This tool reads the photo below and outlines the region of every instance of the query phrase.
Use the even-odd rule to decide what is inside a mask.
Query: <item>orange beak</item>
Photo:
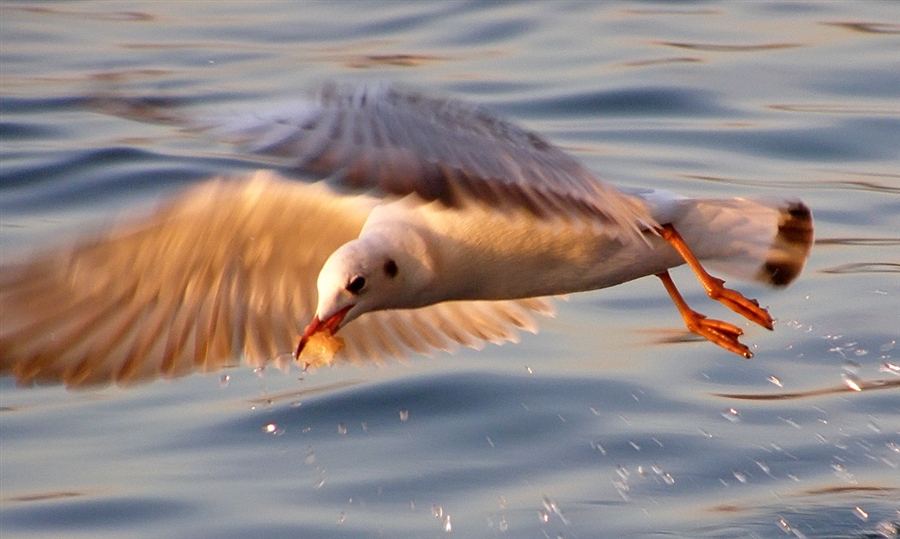
[[[341,324],[348,312],[354,305],[349,305],[339,311],[323,322],[316,315],[305,330],[299,341],[294,357],[295,360],[299,358],[302,351],[306,345],[309,339],[313,334],[324,331],[331,335],[337,332]]]

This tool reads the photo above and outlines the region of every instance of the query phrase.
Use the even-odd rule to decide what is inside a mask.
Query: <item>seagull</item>
[[[737,325],[705,317],[687,305],[667,270],[687,263],[709,295],[750,321],[771,330],[774,321],[767,311],[706,271],[707,266],[734,277],[782,288],[799,276],[814,240],[811,211],[799,200],[772,198],[694,199],[655,189],[618,189],[598,178],[569,154],[535,134],[472,104],[390,84],[330,83],[288,105],[266,111],[201,118],[171,112],[158,103],[122,97],[101,99],[103,111],[134,119],[165,121],[235,147],[242,157],[268,165],[264,170],[206,180],[167,200],[143,218],[124,217],[106,229],[70,244],[60,245],[0,266],[0,375],[15,377],[19,385],[60,384],[78,388],[114,383],[122,386],[245,364],[253,366],[304,364],[304,350],[318,335],[343,337],[343,347],[323,361],[379,362],[393,357],[517,340],[519,330],[536,331],[535,315],[552,315],[552,297],[609,287],[645,276],[659,277],[689,330],[739,356],[752,357]]]

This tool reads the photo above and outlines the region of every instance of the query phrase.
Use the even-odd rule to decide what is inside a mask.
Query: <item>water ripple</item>
[[[743,45],[720,44],[704,43],[682,42],[672,42],[660,41],[655,44],[684,49],[712,52],[745,52],[790,49],[802,46],[800,43],[766,43]]]
[[[770,188],[774,187],[798,190],[805,190],[811,187],[849,190],[879,192],[889,194],[900,194],[900,187],[872,180],[826,180],[792,181],[753,180],[701,175],[683,175],[682,177],[696,180],[733,185],[741,185]],[[900,181],[900,175],[881,175],[884,177]],[[871,175],[877,177],[880,175]]]
[[[758,401],[793,400],[826,395],[864,392],[888,389],[900,389],[900,379],[885,379],[883,380],[859,381],[855,382],[855,387],[845,384],[824,388],[812,389],[803,391],[768,393],[712,393],[713,396],[737,400]]]
[[[900,263],[878,262],[870,262],[866,263],[851,263],[818,270],[822,273],[829,274],[852,274],[875,273],[900,273]]]

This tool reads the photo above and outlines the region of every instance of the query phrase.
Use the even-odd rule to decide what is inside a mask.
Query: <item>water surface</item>
[[[687,336],[661,285],[654,278],[568,299],[538,335],[525,334],[519,344],[410,360],[385,366],[346,366],[309,373],[241,369],[137,387],[72,393],[60,388],[18,389],[10,379],[0,380],[0,531],[4,537],[591,537],[895,537],[900,521],[900,376],[892,367],[900,363],[900,19],[896,4],[887,2],[608,2],[296,2],[4,2],[0,8],[0,252],[3,262],[135,211],[213,174],[248,169],[229,149],[161,126],[130,122],[85,109],[80,98],[102,91],[171,98],[195,111],[254,108],[329,79],[388,79],[467,99],[526,125],[579,156],[598,174],[620,185],[660,187],[693,196],[800,196],[815,212],[817,243],[802,279],[783,292],[741,284],[779,319],[775,332],[744,326],[757,355],[749,362]],[[713,317],[735,318],[707,300],[687,270],[673,273],[690,303]]]

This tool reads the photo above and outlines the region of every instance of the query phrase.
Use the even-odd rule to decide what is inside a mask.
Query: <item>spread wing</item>
[[[268,162],[309,174],[318,174],[345,188],[376,189],[395,195],[415,193],[427,201],[438,200],[454,208],[472,199],[499,208],[523,208],[540,217],[587,217],[618,225],[624,234],[655,224],[642,205],[597,178],[570,155],[535,134],[468,103],[452,99],[437,98],[387,85],[329,84],[301,100],[269,111],[201,119],[187,119],[148,100],[106,99],[99,107],[114,114],[140,119],[154,119],[178,124],[219,140],[237,144]]]
[[[298,335],[314,314],[316,302],[316,278],[327,257],[342,244],[356,237],[375,202],[373,198],[339,196],[322,184],[306,184],[279,179],[271,172],[260,172],[247,179],[216,179],[202,184],[175,198],[147,218],[120,226],[96,239],[48,253],[21,264],[0,268],[0,375],[15,375],[21,384],[54,383],[81,386],[115,383],[126,385],[161,377],[171,378],[197,371],[212,371],[244,362],[253,366],[290,363]],[[547,300],[534,299],[508,302],[463,302],[442,304],[412,311],[388,311],[364,315],[340,331],[348,344],[335,360],[370,361],[404,354],[408,350],[450,349],[455,342],[477,347],[484,341],[515,340],[517,327],[534,330],[530,312],[548,310]]]

